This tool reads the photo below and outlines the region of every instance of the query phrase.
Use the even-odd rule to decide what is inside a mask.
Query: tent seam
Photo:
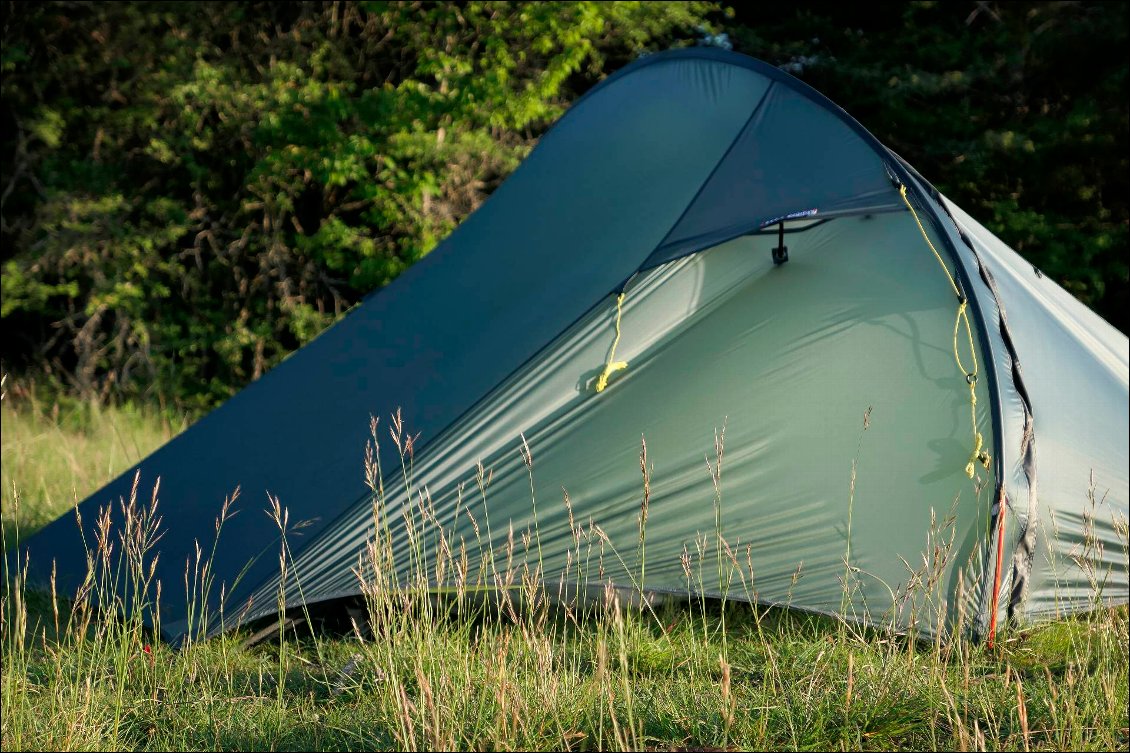
[[[998,330],[1011,362],[1012,378],[1024,411],[1024,423],[1019,451],[1028,488],[1028,507],[1025,525],[1021,529],[1012,558],[1011,585],[1007,615],[1009,620],[1015,620],[1026,594],[1034,556],[1038,505],[1037,478],[1035,448],[1034,414],[1031,399],[1024,381],[1020,361],[1007,319],[1007,315],[994,277],[966,233],[949,210],[937,189],[923,180],[936,202],[944,211],[977,263],[980,276],[993,297],[998,309]],[[1012,506],[1003,469],[998,473],[996,514],[990,540],[996,537],[998,571],[1002,557],[999,548],[1003,543],[1002,531],[1004,523],[1005,510]],[[996,606],[999,601],[1000,571],[994,575],[994,585],[991,604],[985,605],[983,596],[982,612],[988,607],[995,618]],[[991,636],[995,631],[995,620],[991,618],[989,628]]]
[[[770,80],[770,84],[766,89],[746,120],[738,130],[735,136],[691,199],[667,232],[653,249],[648,254],[640,264],[641,267],[655,253],[665,245],[690,211],[694,208],[702,194],[711,183],[718,171],[725,163],[759,112],[776,85],[776,81]]]

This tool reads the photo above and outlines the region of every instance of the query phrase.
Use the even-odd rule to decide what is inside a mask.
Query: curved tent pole
[[[993,433],[997,443],[993,467],[998,494],[1002,487],[1005,467],[1003,448],[999,447],[1003,433],[1003,413],[1002,398],[992,345],[988,335],[987,319],[977,296],[968,296],[973,287],[971,279],[941,219],[928,200],[931,196],[926,183],[910,170],[872,134],[842,108],[816,89],[775,66],[742,54],[711,47],[694,47],[651,54],[618,71],[586,92],[566,113],[565,118],[590,96],[619,80],[649,66],[675,60],[688,59],[711,60],[748,69],[766,77],[773,82],[787,87],[834,115],[870,146],[885,167],[895,187],[905,186],[910,199],[918,202],[954,265],[957,284],[964,295],[973,299],[973,317],[986,356],[984,360],[989,384]],[[764,94],[751,113],[752,118],[765,100]],[[724,162],[729,153],[729,148],[714,169]],[[687,251],[683,256],[703,250],[699,248]],[[990,287],[990,294],[996,299],[995,293]],[[638,270],[644,269],[646,258]]]
[[[973,301],[973,319],[981,338],[990,397],[993,433],[996,443],[993,467],[996,480],[993,497],[996,516],[988,540],[984,542],[987,552],[992,552],[995,538],[1002,543],[1006,494],[1005,485],[1005,448],[1003,444],[1003,400],[985,313],[981,306],[979,297],[967,294],[973,289],[972,281],[941,219],[930,204],[929,183],[922,182],[873,135],[848,113],[823,94],[799,79],[772,65],[744,55],[716,48],[697,47],[652,54],[622,69],[591,89],[572,106],[577,107],[589,96],[620,79],[651,65],[678,59],[705,59],[746,68],[765,76],[773,82],[788,87],[834,115],[862,139],[883,163],[896,186],[905,186],[910,198],[919,202],[953,264],[959,288]],[[989,619],[989,638],[995,634],[996,605],[999,600],[1000,570],[1003,553],[998,551]],[[985,284],[999,309],[1001,304],[992,286]],[[981,637],[976,629],[975,636]]]
[[[904,185],[912,200],[917,201],[954,265],[957,282],[962,291],[972,290],[971,279],[936,211],[930,206],[928,189],[881,142],[843,109],[821,93],[802,81],[772,65],[739,53],[708,47],[694,47],[651,54],[621,69],[593,87],[575,102],[547,133],[575,112],[592,95],[646,67],[657,64],[683,59],[710,60],[747,69],[764,76],[772,82],[769,89],[778,84],[789,88],[834,115],[864,141],[887,169],[888,175],[896,186]],[[1001,392],[985,316],[977,296],[972,296],[974,324],[980,334],[989,386],[993,432],[998,444],[995,454],[996,496],[1003,500],[1004,467],[1004,451],[1001,445],[1003,412]],[[663,244],[661,240],[657,247],[643,259],[628,279],[644,269],[648,257]],[[751,119],[766,99],[763,94],[751,111]],[[628,280],[608,293],[622,295]],[[715,166],[715,170],[724,162],[731,150],[727,149]],[[705,249],[693,248],[679,256],[685,256]],[[436,437],[442,436],[446,428],[436,432]],[[985,541],[986,548],[992,546],[992,541]],[[590,309],[603,304],[598,300]],[[535,352],[526,363],[537,357]],[[688,204],[687,209],[694,203],[693,198]],[[504,383],[512,374],[500,381]],[[450,425],[457,423],[460,415]]]
[[[1030,574],[1035,543],[1034,534],[1037,517],[1036,467],[1033,406],[1023,377],[1021,365],[994,276],[986,266],[976,248],[950,212],[938,190],[920,175],[898,155],[890,152],[921,183],[934,201],[946,214],[976,261],[983,283],[989,288],[998,307],[998,326],[1002,342],[1011,360],[1012,381],[1023,407],[1024,423],[1018,456],[1021,460],[1028,488],[1027,524],[1018,537],[1017,550],[1014,556],[1011,591],[1008,607],[1008,617],[1014,617],[1024,597],[1027,579]],[[1000,588],[1002,584],[1004,529],[1004,512],[1010,501],[1003,482],[1003,476],[998,476],[1000,480],[995,491],[996,503],[993,522],[997,548],[991,592],[992,604],[984,605],[984,599],[989,598],[990,590],[983,591],[982,611],[988,611],[988,640],[991,647],[995,637]]]

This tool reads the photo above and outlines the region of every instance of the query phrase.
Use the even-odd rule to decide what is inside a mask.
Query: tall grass
[[[756,594],[747,556],[722,538],[724,432],[720,432],[707,468],[715,493],[716,528],[682,555],[689,598],[658,603],[645,593],[651,469],[642,443],[638,541],[612,542],[596,520],[576,520],[569,498],[530,502],[566,506],[571,544],[564,573],[550,582],[541,568],[541,530],[514,531],[509,522],[489,519],[491,470],[482,467],[454,513],[471,522],[472,536],[460,540],[451,521],[438,519],[426,489],[414,476],[412,436],[398,416],[384,429],[375,420],[366,465],[375,532],[355,570],[361,600],[344,636],[313,628],[318,618],[299,603],[303,585],[287,540],[297,523],[276,500],[269,510],[281,532],[278,630],[266,640],[247,646],[248,629],[190,642],[178,651],[152,641],[146,625],[161,620],[152,600],[119,601],[119,611],[95,609],[117,593],[147,594],[149,553],[160,526],[153,502],[159,490],[135,490],[119,520],[121,558],[109,556],[109,533],[90,541],[89,578],[78,594],[40,596],[26,592],[20,571],[5,571],[0,628],[0,748],[9,749],[648,749],[1123,749],[1127,748],[1128,623],[1126,610],[1109,610],[1005,635],[994,650],[959,641],[921,644],[882,627],[864,630],[849,622],[751,606],[737,599],[695,600],[693,593],[716,590],[749,600]],[[79,421],[25,401],[13,404],[3,404],[4,541],[48,521],[163,439],[175,429],[137,412],[93,409]],[[936,526],[934,552],[914,588],[937,590],[947,542],[944,518]],[[380,468],[378,443],[384,438],[398,448],[399,468]],[[395,518],[387,505],[392,483],[414,503]],[[538,461],[524,441],[520,452],[533,486]],[[851,604],[852,565],[845,557],[845,604]],[[207,579],[210,553],[202,550],[196,568]]]
[[[33,389],[22,390],[5,380],[5,396],[0,405],[3,446],[0,461],[2,514],[8,537],[15,534],[16,493],[23,495],[19,523],[26,533],[41,527],[138,461],[185,428],[188,420],[137,407],[111,408],[72,400],[60,402],[42,400]],[[4,538],[5,549],[11,544],[10,538]]]

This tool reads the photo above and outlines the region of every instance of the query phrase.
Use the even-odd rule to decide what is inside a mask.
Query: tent
[[[827,98],[773,66],[719,49],[697,48],[646,56],[610,77],[577,101],[498,190],[427,257],[247,388],[27,542],[31,578],[46,579],[53,567],[61,590],[81,583],[99,509],[159,481],[161,629],[166,640],[210,633],[276,612],[281,585],[289,602],[323,603],[360,592],[357,569],[373,531],[372,494],[361,471],[372,417],[381,417],[376,457],[385,471],[399,468],[401,452],[384,432],[399,408],[410,437],[415,493],[387,484],[384,521],[431,517],[456,541],[530,549],[533,530],[546,584],[573,567],[574,532],[591,521],[623,552],[635,552],[642,508],[641,438],[651,470],[644,584],[617,567],[585,574],[585,585],[640,586],[648,593],[719,595],[727,586],[712,576],[691,581],[687,562],[724,539],[727,555],[752,583],[728,596],[824,613],[850,612],[850,618],[933,632],[954,629],[988,637],[1007,619],[1028,621],[1127,601],[1128,340],[947,199]],[[195,626],[185,599],[186,566],[211,545],[219,506],[239,487],[238,513],[226,521],[206,582],[187,586],[227,606]],[[270,493],[303,528],[288,539],[293,575],[281,582],[278,527],[263,514]],[[479,460],[491,478],[485,507],[474,490]],[[400,531],[390,536],[399,551],[416,546]],[[911,586],[933,585],[927,604]]]

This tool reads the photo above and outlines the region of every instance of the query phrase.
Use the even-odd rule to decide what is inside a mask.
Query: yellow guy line
[[[615,361],[615,352],[621,337],[622,303],[626,294],[622,292],[617,296],[616,303],[617,310],[615,324],[616,334],[605,366],[597,381],[595,388],[598,393],[602,392],[607,387],[610,376],[615,373],[628,368],[628,361]]]
[[[956,364],[969,385],[971,422],[973,438],[973,449],[965,468],[965,474],[972,479],[975,472],[975,465],[978,461],[988,469],[990,461],[989,453],[983,450],[984,439],[978,428],[976,410],[976,386],[979,370],[976,348],[968,315],[968,301],[959,288],[953,275],[930,239],[912,204],[908,199],[906,185],[900,185],[900,196],[910,211],[923,237],[935,258],[944,271],[953,291],[960,301],[954,325],[953,336],[953,351]],[[967,336],[972,363],[972,370],[967,370],[959,353],[958,335],[962,322]]]

